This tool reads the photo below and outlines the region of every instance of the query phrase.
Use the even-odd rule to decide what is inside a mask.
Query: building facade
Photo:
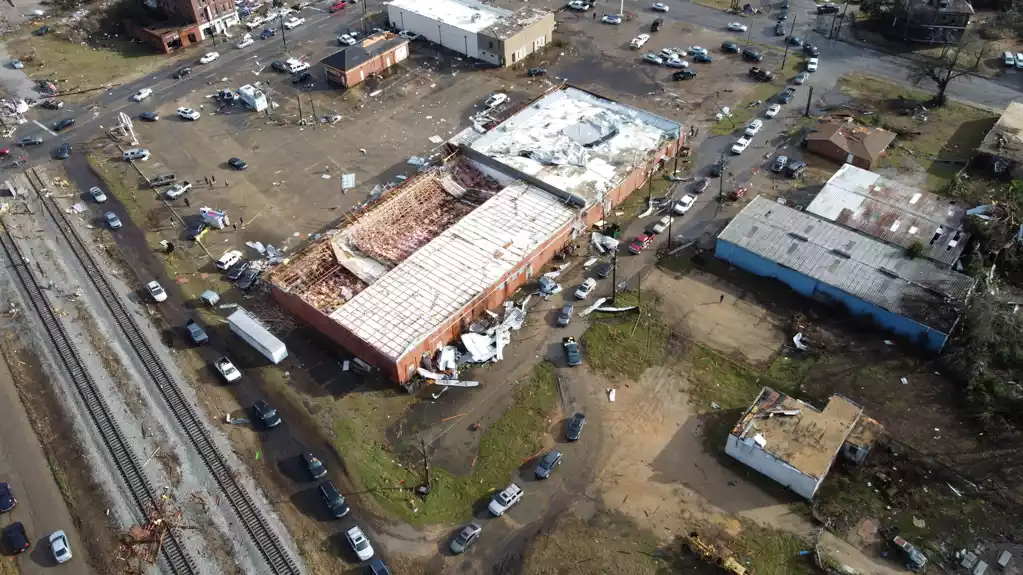
[[[895,4],[886,14],[888,35],[907,42],[933,44],[957,44],[965,32],[974,13],[972,5],[968,0],[896,0]]]
[[[381,73],[398,63],[407,59],[409,55],[409,41],[398,36],[387,32],[380,34],[375,34],[326,58],[322,62],[327,80],[347,88],[361,83],[372,75]]]
[[[472,58],[501,67],[513,65],[530,55],[543,49],[552,41],[555,25],[554,13],[527,6],[514,11],[495,7],[473,0],[393,0],[387,3],[388,17],[392,27],[417,33],[425,40]]]

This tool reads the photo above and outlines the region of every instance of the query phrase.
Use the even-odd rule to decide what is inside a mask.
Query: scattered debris
[[[809,349],[802,341],[803,337],[803,333],[799,331],[793,338],[793,342],[796,348],[801,351],[805,351]]]

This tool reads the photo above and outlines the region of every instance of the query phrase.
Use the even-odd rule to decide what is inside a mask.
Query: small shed
[[[328,81],[349,87],[359,84],[371,75],[379,73],[408,58],[408,40],[393,34],[384,32],[371,35],[357,44],[348,47],[327,57],[322,61]]]

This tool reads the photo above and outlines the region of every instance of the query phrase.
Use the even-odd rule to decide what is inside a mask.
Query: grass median
[[[667,326],[661,321],[658,313],[656,296],[650,292],[642,296],[637,292],[619,292],[615,303],[607,302],[606,306],[621,307],[638,306],[638,310],[612,313],[595,312],[590,316],[591,324],[582,337],[582,342],[588,364],[595,370],[609,377],[623,376],[638,379],[646,369],[660,362],[664,355],[670,332]]]

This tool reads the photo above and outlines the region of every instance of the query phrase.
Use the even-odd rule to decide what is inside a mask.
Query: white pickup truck
[[[520,487],[513,483],[495,495],[488,506],[489,512],[495,516],[501,516],[512,506],[521,500],[524,493]]]
[[[192,188],[192,183],[189,181],[183,181],[174,185],[165,192],[165,197],[168,199],[175,199],[183,195]]]
[[[214,363],[214,367],[227,382],[232,382],[240,379],[241,374],[227,357],[218,358]]]

